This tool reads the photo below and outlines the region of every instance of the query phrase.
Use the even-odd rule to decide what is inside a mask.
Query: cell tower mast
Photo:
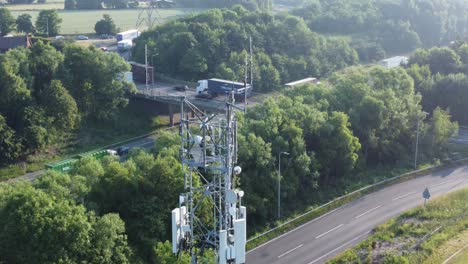
[[[241,168],[237,165],[237,121],[234,114],[234,109],[244,110],[234,106],[234,93],[231,93],[223,113],[211,114],[206,114],[184,98],[181,101],[180,126],[181,145],[180,153],[184,177],[184,184],[185,192],[179,196],[179,207],[172,210],[172,249],[174,254],[184,250],[189,251],[192,257],[192,263],[196,263],[199,256],[203,254],[205,249],[213,249],[215,254],[215,263],[223,264],[227,263],[240,264],[245,263],[246,225],[246,208],[240,204],[244,193],[235,187],[235,177],[241,173]]]

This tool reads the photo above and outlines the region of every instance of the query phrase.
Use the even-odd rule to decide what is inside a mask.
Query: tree
[[[62,131],[71,131],[78,127],[80,119],[80,115],[75,101],[59,80],[52,80],[51,84],[46,87],[42,93],[42,102],[54,120],[52,122],[55,127]]]
[[[101,9],[101,0],[76,0],[76,9],[89,9],[93,10],[97,9]]]
[[[29,60],[31,74],[34,78],[33,89],[33,93],[37,99],[41,99],[41,94],[43,90],[50,85],[50,83],[57,73],[57,71],[64,59],[64,55],[48,44],[41,42],[43,41],[38,41],[31,48],[30,62]]]
[[[433,111],[430,127],[429,130],[432,135],[432,153],[436,153],[439,157],[443,155],[446,150],[446,146],[449,139],[458,133],[458,122],[451,122],[450,118],[451,118],[449,111],[445,111],[438,107]]]
[[[15,20],[11,14],[11,12],[6,8],[0,8],[0,36],[4,36],[6,35],[15,29]]]
[[[126,106],[128,102],[126,94],[135,92],[135,86],[132,84],[118,78],[123,72],[131,70],[129,64],[116,53],[105,54],[94,47],[85,48],[73,45],[65,47],[64,52],[65,56],[64,65],[66,69],[63,82],[67,84],[70,92],[77,102],[78,108],[82,113],[83,117],[101,121],[106,120],[110,120],[114,117],[118,110]]]
[[[433,74],[439,73],[444,74],[455,73],[460,65],[461,64],[459,56],[452,49],[448,48],[433,48],[429,50],[428,61],[429,66]]]
[[[13,161],[20,156],[21,146],[20,142],[18,140],[15,136],[15,131],[9,127],[4,117],[0,114],[0,133],[3,137],[0,137],[0,164],[5,164],[9,162]]]
[[[72,10],[76,9],[77,4],[77,0],[65,0],[64,5],[64,9],[67,10]]]
[[[41,189],[35,188],[26,182],[13,185],[0,186],[0,224],[4,227],[0,231],[0,261],[8,263],[130,263],[129,259],[133,253],[128,245],[123,221],[116,214],[110,214],[100,217],[96,217],[93,212],[88,212],[83,205],[77,205],[72,201],[54,196],[54,194],[45,192]]]
[[[129,0],[105,0],[103,1],[106,6],[106,7],[110,9],[110,8],[119,9],[127,8]]]
[[[21,14],[16,20],[16,25],[17,31],[23,32],[26,33],[34,33],[35,31],[34,25],[32,23],[31,18],[32,18],[30,14]]]
[[[60,31],[60,24],[62,23],[62,19],[59,16],[56,10],[42,10],[41,12],[40,10],[38,17],[36,21],[36,26],[37,32],[43,36],[49,37],[58,35]]]
[[[117,29],[115,24],[113,20],[108,14],[104,14],[103,17],[103,19],[99,20],[95,25],[95,31],[97,35],[106,34],[113,35],[117,33]]]

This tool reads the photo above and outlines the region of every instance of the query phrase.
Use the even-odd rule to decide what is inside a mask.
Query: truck
[[[196,93],[197,91],[197,97],[202,98],[206,98],[210,99],[219,95],[224,95],[228,94],[234,90],[234,95],[237,100],[243,100],[245,96],[250,98],[252,91],[252,86],[249,84],[227,80],[213,78],[211,79],[203,80],[199,80],[197,83]]]
[[[118,42],[125,40],[132,40],[138,37],[140,33],[138,30],[134,29],[133,29],[131,30],[130,30],[118,33],[117,35],[116,33],[116,38]]]
[[[122,40],[117,43],[117,50],[120,52],[124,52],[131,49],[131,48],[133,44],[132,40]]]

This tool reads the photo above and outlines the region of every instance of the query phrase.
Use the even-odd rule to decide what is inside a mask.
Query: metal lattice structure
[[[237,158],[237,121],[234,114],[234,96],[232,93],[223,112],[212,114],[206,114],[184,98],[181,101],[180,126],[181,146],[180,153],[184,174],[184,182],[185,192],[180,195],[179,202],[179,207],[172,211],[172,236],[173,252],[176,253],[184,250],[189,251],[192,257],[192,263],[197,263],[197,258],[208,248],[214,249],[215,255],[215,263],[245,263],[246,223],[246,208],[240,205],[243,192],[235,188],[235,176],[241,172],[240,167],[236,166]]]
[[[155,0],[148,0],[150,1],[145,1],[146,3],[146,7],[141,9],[138,14],[136,25],[137,28],[141,28],[139,27],[144,24],[146,25],[147,29],[149,29],[156,25],[157,22],[160,17],[157,6],[157,1]]]

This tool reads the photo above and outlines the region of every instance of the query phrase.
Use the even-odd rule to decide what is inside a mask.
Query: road
[[[129,147],[130,149],[137,148],[151,149],[154,145],[155,141],[155,139],[150,136],[121,145],[117,146],[119,147]],[[45,170],[41,170],[39,171],[31,172],[21,176],[7,180],[6,183],[15,182],[21,180],[32,181],[38,177],[45,173]],[[117,147],[113,148],[111,148],[115,150]]]
[[[392,186],[368,195],[332,211],[299,227],[294,230],[252,250],[247,253],[246,263],[263,264],[281,263],[296,264],[315,264],[322,263],[339,253],[365,239],[373,228],[404,211],[424,203],[422,193],[427,186],[431,194],[431,198],[439,196],[464,187],[468,187],[468,166],[462,166],[457,168],[445,169],[438,172]]]

